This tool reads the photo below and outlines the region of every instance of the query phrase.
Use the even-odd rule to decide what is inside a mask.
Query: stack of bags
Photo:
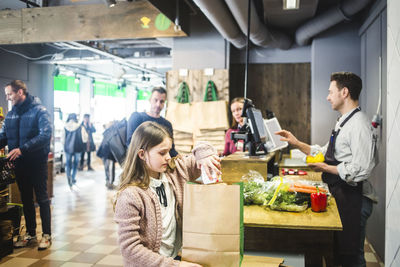
[[[217,91],[213,82],[209,81],[207,85],[203,102],[193,102],[189,103],[189,90],[187,84],[183,82],[179,88],[177,98],[178,102],[169,102],[167,108],[166,119],[170,121],[174,130],[174,137],[175,149],[180,153],[185,154],[190,153],[195,142],[200,141],[207,141],[219,151],[223,151],[225,143],[225,130],[229,129],[228,114],[228,108],[226,100],[218,100]]]
[[[201,141],[206,141],[212,145],[213,147],[219,151],[223,151],[224,150],[225,142],[225,129],[198,129],[194,134],[194,142]]]
[[[175,150],[180,154],[190,154],[193,146],[193,134],[191,133],[186,132],[177,130],[174,129],[174,134],[173,132],[174,138]]]

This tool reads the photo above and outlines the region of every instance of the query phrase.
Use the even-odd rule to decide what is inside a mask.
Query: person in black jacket
[[[84,166],[84,161],[85,151],[87,154],[87,167],[89,171],[93,171],[93,169],[91,166],[91,152],[96,150],[96,149],[93,138],[93,133],[97,131],[96,130],[92,123],[90,121],[90,115],[88,114],[84,114],[82,125],[85,129],[87,133],[88,137],[88,138],[87,142],[84,142],[84,149],[82,153],[81,154],[80,165],[79,170],[83,170]]]
[[[71,189],[76,183],[76,179],[75,179],[79,161],[81,156],[81,153],[85,151],[84,144],[83,146],[84,140],[88,141],[88,136],[86,131],[82,125],[78,121],[76,113],[71,113],[68,117],[64,129],[63,139],[64,143],[64,151],[66,155],[66,173],[69,185]]]
[[[114,184],[115,178],[115,166],[116,160],[110,149],[109,143],[111,138],[111,137],[114,133],[113,125],[117,123],[118,122],[112,122],[107,125],[104,125],[103,139],[97,151],[96,155],[102,159],[105,171],[106,181],[106,186],[109,190],[114,188],[113,182]]]
[[[48,171],[47,164],[52,130],[49,113],[43,105],[41,105],[39,98],[32,96],[28,93],[25,83],[19,80],[14,80],[5,86],[5,92],[7,100],[12,102],[12,110],[7,113],[4,123],[0,131],[0,149],[8,145],[9,152],[7,158],[11,161],[15,161],[16,167],[16,179],[21,195],[27,231],[24,236],[19,236],[14,246],[17,247],[24,247],[30,245],[37,244],[36,231],[36,215],[33,196],[33,191],[35,191],[36,199],[39,204],[43,235],[38,247],[39,250],[47,249],[51,244],[51,227],[50,204],[49,198],[47,192],[47,179]]]

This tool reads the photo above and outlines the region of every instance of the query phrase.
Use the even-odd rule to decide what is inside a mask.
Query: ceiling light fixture
[[[299,9],[299,6],[300,0],[283,0],[283,9],[286,10]]]
[[[104,1],[109,8],[110,6],[110,8],[115,6],[116,4],[116,0],[104,0]]]
[[[57,64],[55,64],[55,68],[52,74],[54,76],[58,76],[60,74],[60,70]]]

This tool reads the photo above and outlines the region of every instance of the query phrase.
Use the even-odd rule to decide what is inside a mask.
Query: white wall
[[[387,121],[385,125],[387,132],[387,142],[386,189],[386,227],[385,266],[400,266],[400,229],[399,225],[400,215],[400,156],[399,152],[400,144],[400,91],[399,87],[400,83],[400,21],[399,17],[400,9],[400,1],[396,0],[387,0],[387,53],[388,58],[387,67]]]
[[[327,143],[329,137],[339,113],[332,110],[331,106],[326,99],[330,82],[330,76],[332,72],[345,71],[350,71],[360,76],[360,39],[358,35],[359,24],[344,24],[342,23],[315,38],[312,43],[311,50],[311,104],[311,143],[323,145]]]

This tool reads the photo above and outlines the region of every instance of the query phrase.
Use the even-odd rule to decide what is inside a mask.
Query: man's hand
[[[20,149],[18,148],[16,148],[12,150],[8,153],[7,158],[8,159],[12,161],[15,160],[22,154]]]
[[[202,267],[202,266],[198,264],[185,261],[181,261],[179,265],[179,267]]]
[[[308,163],[308,166],[312,168],[314,170],[312,171],[321,172],[331,173],[337,175],[338,175],[337,167],[333,165],[329,165],[325,163]]]
[[[298,140],[292,133],[286,130],[282,130],[274,133],[276,134],[274,135],[278,135],[282,136],[281,141],[285,141],[297,148],[307,155],[309,155],[311,150],[311,149],[310,145],[307,144]]]
[[[221,168],[220,159],[217,155],[213,155],[208,157],[207,157],[200,160],[196,163],[198,168],[200,169],[203,166],[208,177],[212,178],[211,171],[213,170],[218,177],[221,173],[220,168]]]
[[[282,136],[281,141],[285,141],[294,146],[298,146],[299,141],[298,140],[292,133],[286,130],[282,130],[274,133],[276,134],[274,135],[278,135]]]

